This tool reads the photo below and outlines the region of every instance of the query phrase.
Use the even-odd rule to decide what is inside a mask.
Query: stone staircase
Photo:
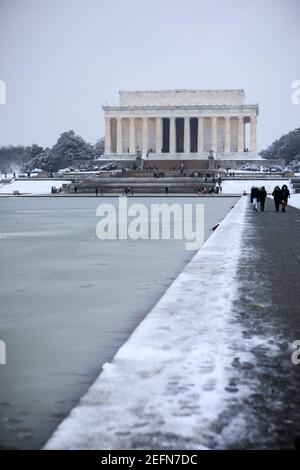
[[[208,190],[211,188],[215,187],[215,183],[210,178],[206,183],[204,179],[192,178],[180,178],[182,177],[172,178],[168,177],[164,178],[148,178],[141,177],[139,178],[106,178],[90,179],[86,181],[82,181],[74,182],[65,189],[65,193],[74,193],[77,187],[77,193],[95,193],[97,187],[99,194],[113,194],[122,194],[126,188],[132,188],[135,194],[138,193],[156,193],[158,194],[165,193],[165,188],[168,187],[169,193],[190,193],[197,194],[199,189],[200,188]]]

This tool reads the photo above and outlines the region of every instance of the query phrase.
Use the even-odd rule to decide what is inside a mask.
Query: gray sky
[[[0,105],[0,145],[38,143],[44,146],[54,144],[61,132],[72,128],[88,141],[94,142],[104,134],[104,122],[101,104],[118,104],[118,90],[190,88],[208,89],[245,88],[247,102],[260,104],[260,115],[258,119],[258,149],[263,148],[286,132],[300,126],[300,105],[293,105],[291,99],[291,82],[300,78],[300,0],[294,0],[37,0],[0,0],[0,79],[5,81],[7,89],[7,105]]]

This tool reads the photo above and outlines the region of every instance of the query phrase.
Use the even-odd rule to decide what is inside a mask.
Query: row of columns
[[[243,152],[245,144],[245,122],[243,116],[238,116],[238,152]],[[230,121],[231,117],[225,116],[224,143],[224,153],[230,153],[231,139],[231,130]],[[170,117],[170,128],[169,147],[170,153],[176,153],[176,126],[175,121],[176,117]],[[129,154],[136,154],[135,141],[135,118],[129,118]],[[190,117],[184,117],[184,153],[190,153]],[[111,133],[110,118],[105,118],[105,154],[111,154]],[[251,127],[250,134],[250,152],[256,152],[256,116],[250,116]],[[122,118],[116,118],[117,125],[116,130],[116,148],[117,154],[122,154]],[[211,117],[211,150],[217,152],[217,117]],[[143,154],[147,152],[149,147],[148,142],[148,118],[143,118],[142,131],[142,148]],[[162,132],[162,118],[156,118],[156,153],[160,153],[157,150],[162,148],[162,143],[163,137]],[[203,117],[198,117],[198,153],[203,153]]]

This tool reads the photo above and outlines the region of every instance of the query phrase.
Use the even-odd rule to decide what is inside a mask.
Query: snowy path
[[[204,245],[173,283],[129,339],[120,349],[111,363],[105,365],[101,374],[86,394],[59,427],[46,445],[47,449],[189,449],[225,447],[221,434],[217,432],[220,414],[224,415],[233,400],[245,398],[249,392],[247,387],[236,387],[237,376],[240,372],[234,367],[237,351],[241,362],[248,359],[244,346],[244,339],[234,306],[238,290],[237,270],[241,249],[241,244],[248,198],[243,196]],[[234,425],[231,430],[226,430],[237,437],[243,431]]]

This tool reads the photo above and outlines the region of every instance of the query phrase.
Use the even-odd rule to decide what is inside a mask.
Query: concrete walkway
[[[293,351],[292,344],[294,340],[300,340],[300,210],[288,206],[286,213],[276,213],[272,199],[267,199],[265,212],[252,212],[250,204],[247,209],[245,232],[243,236],[243,252],[239,262],[238,276],[240,280],[238,300],[236,306],[239,321],[243,327],[243,333],[246,343],[256,338],[253,346],[250,351],[254,359],[251,364],[241,365],[238,354],[235,361],[235,366],[241,373],[238,386],[244,384],[250,387],[251,393],[246,399],[232,405],[232,413],[241,413],[248,429],[246,437],[239,442],[232,442],[233,446],[241,448],[293,448],[294,440],[300,433],[300,366],[292,365],[291,356]]]

